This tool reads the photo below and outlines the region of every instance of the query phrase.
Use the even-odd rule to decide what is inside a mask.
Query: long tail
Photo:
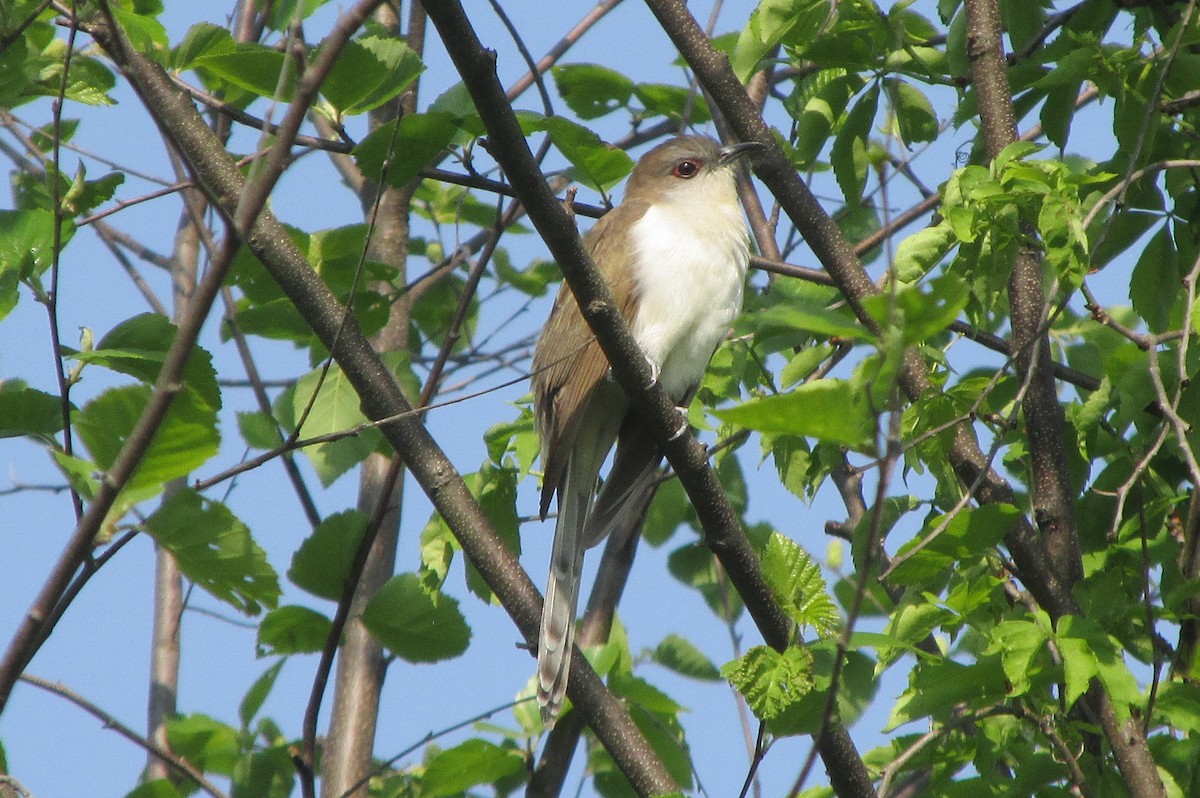
[[[581,577],[583,553],[587,546],[584,532],[594,499],[598,473],[617,433],[601,414],[582,428],[573,448],[559,500],[558,515],[540,629],[538,652],[538,698],[543,721],[548,728],[552,726],[561,709],[569,676],[575,631],[575,620]]]
[[[566,506],[573,503],[566,500],[565,495],[560,507],[541,623],[538,651],[538,699],[543,722],[548,728],[552,726],[561,709],[569,676],[575,631],[575,619],[581,573],[583,547],[581,537],[586,507],[583,512]]]

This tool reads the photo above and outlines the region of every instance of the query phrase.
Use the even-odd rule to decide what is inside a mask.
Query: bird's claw
[[[680,425],[668,440],[673,441],[679,439],[687,432],[690,427],[688,416],[688,408],[676,405],[675,410],[680,414]]]
[[[651,373],[651,377],[646,387],[652,386],[659,381],[661,371],[660,367],[647,356],[646,361]],[[616,378],[610,365],[606,372],[605,377],[606,381],[613,383],[617,382]]]
[[[651,377],[647,387],[652,386],[659,381],[661,371],[659,366],[647,356],[646,361],[649,367],[651,373]]]

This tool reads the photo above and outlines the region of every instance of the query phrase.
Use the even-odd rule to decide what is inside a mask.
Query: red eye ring
[[[672,171],[674,176],[684,179],[688,179],[695,176],[700,171],[700,165],[697,161],[689,160],[683,160],[676,164]]]

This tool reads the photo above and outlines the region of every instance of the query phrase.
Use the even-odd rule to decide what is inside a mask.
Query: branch
[[[227,797],[188,761],[173,754],[140,735],[108,713],[82,696],[59,683],[54,683],[30,674],[22,674],[19,680],[66,699],[101,721],[106,728],[111,728],[123,737],[142,748],[161,761],[168,767],[194,783],[213,798],[225,798]]]
[[[0,664],[0,712],[7,702],[14,684],[53,627],[63,608],[58,606],[74,575],[90,553],[94,540],[120,492],[136,469],[164,418],[174,397],[183,387],[182,377],[185,364],[198,339],[201,327],[213,303],[236,250],[235,246],[227,246],[223,257],[216,259],[195,292],[191,306],[181,319],[176,337],[167,353],[145,410],[101,481],[94,497],[83,514],[48,578],[12,638]],[[126,54],[132,50],[118,29],[97,23],[90,31],[93,35],[105,39],[113,50]]]
[[[1031,497],[1034,517],[1039,527],[1051,562],[1068,591],[1084,576],[1074,513],[1074,498],[1063,445],[1065,418],[1050,368],[1050,341],[1043,329],[1047,308],[1043,285],[1043,261],[1033,245],[1022,246],[1015,259],[1008,285],[1012,347],[1018,376],[1033,375],[1023,405],[1032,469]],[[1015,120],[1002,46],[999,10],[994,0],[969,0],[966,5],[967,25],[967,51],[978,102],[984,146],[988,159],[995,159],[1004,148],[1016,140]],[[1021,231],[1026,241],[1035,241],[1037,234],[1033,222],[1022,220]]]
[[[538,592],[448,459],[412,410],[396,382],[353,320],[341,330],[345,309],[293,244],[286,230],[269,210],[258,214],[245,240],[337,361],[362,400],[363,412],[372,419],[399,417],[380,428],[460,542],[464,550],[532,648],[537,638],[541,604]],[[136,84],[145,104],[160,125],[168,130],[177,148],[195,171],[198,184],[218,209],[230,214],[236,207],[245,185],[241,173],[213,133],[208,129],[187,96],[179,91],[158,63],[133,51],[115,48],[108,51]],[[668,792],[676,787],[619,700],[608,692],[582,655],[576,657],[573,702],[586,713],[593,730],[640,793]],[[101,30],[101,45],[112,42]]]

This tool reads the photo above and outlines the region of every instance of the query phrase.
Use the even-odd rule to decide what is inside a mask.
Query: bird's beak
[[[732,163],[751,153],[760,151],[765,148],[758,142],[750,141],[726,146],[721,148],[718,164],[722,166]]]

